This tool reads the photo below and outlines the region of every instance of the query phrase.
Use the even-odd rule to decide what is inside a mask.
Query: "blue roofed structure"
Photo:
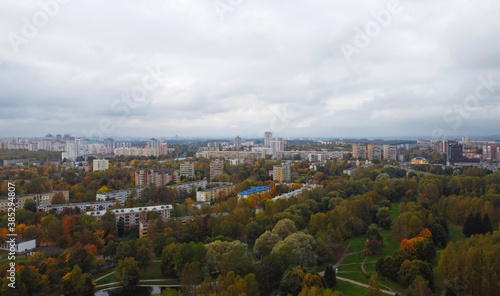
[[[238,196],[240,199],[245,198],[245,200],[249,196],[253,194],[256,194],[269,193],[270,189],[270,187],[266,186],[259,186],[261,187],[257,187],[238,193]]]

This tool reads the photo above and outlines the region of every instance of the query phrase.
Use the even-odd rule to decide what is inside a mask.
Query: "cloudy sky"
[[[461,0],[425,1],[239,0],[179,0],[117,1],[50,0],[34,1],[0,1],[0,136],[42,136],[46,134],[69,133],[75,136],[157,136],[261,137],[269,129],[277,136],[346,137],[415,137],[440,138],[465,134],[480,136],[500,133],[500,0],[467,1]]]

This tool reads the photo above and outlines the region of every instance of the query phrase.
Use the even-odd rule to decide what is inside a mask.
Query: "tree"
[[[284,246],[277,251],[272,253],[268,256],[263,259],[256,267],[256,279],[259,284],[259,288],[263,295],[270,293],[276,287],[281,283],[283,273],[291,266],[296,266],[296,258],[293,250],[287,246]]]
[[[177,246],[174,260],[175,264],[175,269],[176,273],[180,276],[184,267],[187,263],[191,263],[197,261],[201,267],[205,264],[206,250],[202,243],[195,244],[194,242],[188,243],[190,244],[184,243]]]
[[[104,236],[106,236],[109,234],[117,235],[116,218],[116,217],[114,213],[110,210],[107,210],[105,214],[101,217],[101,221],[102,229],[105,231]]]
[[[470,237],[474,232],[474,218],[471,212],[468,216],[462,229],[462,233],[463,232],[465,236]]]
[[[241,254],[244,256],[247,250],[247,245],[239,241],[227,242],[218,240],[211,243],[205,245],[206,253],[206,260],[210,270],[214,269],[220,272],[226,273],[234,269],[229,269],[231,262],[226,259],[233,251],[241,251],[237,254]],[[236,257],[232,259],[237,259]]]
[[[380,234],[378,229],[378,225],[376,224],[371,224],[368,228],[367,233],[366,231],[366,236],[368,240],[372,239],[376,239],[381,241],[382,240],[382,236]]]
[[[23,209],[33,212],[36,212],[37,210],[37,206],[35,201],[33,200],[30,199],[26,200],[24,204]]]
[[[66,199],[63,193],[61,192],[56,192],[52,198],[51,203],[53,205],[61,204],[65,204],[66,203]]]
[[[125,229],[125,224],[124,219],[121,215],[120,218],[118,220],[116,227],[117,231],[117,235],[120,237],[122,237],[124,233]]]
[[[125,287],[137,284],[139,279],[139,270],[137,262],[134,258],[128,257],[119,261],[117,266],[115,270],[115,276],[122,286]]]
[[[254,250],[257,256],[260,257],[264,257],[268,255],[273,249],[276,244],[281,241],[281,240],[280,236],[270,231],[266,231],[256,240],[254,246]]]
[[[488,213],[486,213],[483,220],[482,225],[482,233],[485,234],[489,232],[493,232],[493,230],[490,219]]]
[[[117,248],[119,244],[114,240],[110,240],[107,244],[102,250],[102,253],[103,257],[114,257],[116,254]]]
[[[166,247],[167,243],[167,236],[164,234],[160,234],[156,236],[153,243],[153,249],[155,256],[160,257],[164,248]]]
[[[297,232],[297,229],[294,222],[291,220],[287,218],[281,220],[276,224],[272,230],[272,233],[276,234],[282,239],[284,239],[291,234]]]
[[[405,260],[402,264],[398,273],[398,281],[405,289],[414,281],[417,276],[420,276],[429,281],[429,285],[433,287],[433,282],[434,278],[432,270],[432,266],[427,262],[416,259],[411,261]]]
[[[379,284],[377,275],[372,275],[369,281],[369,285],[368,290],[365,294],[365,296],[383,296],[383,294],[380,288],[380,284]]]
[[[421,276],[417,276],[408,289],[408,295],[411,296],[429,296],[434,295],[432,291],[429,287],[429,282],[422,277]]]
[[[317,287],[324,288],[325,285],[324,284],[322,277],[315,273],[307,273],[304,277],[303,281],[302,282],[302,286],[307,287]]]
[[[82,273],[82,271],[79,266],[76,265],[71,272],[67,273],[62,279],[61,282],[63,294],[69,296],[79,296],[90,295],[94,293],[96,284],[91,275]]]
[[[29,296],[30,295],[41,292],[41,291],[49,286],[49,281],[47,275],[41,275],[37,272],[33,266],[25,266],[18,270],[19,272],[22,283],[26,286],[26,288]]]
[[[176,243],[172,243],[165,247],[162,252],[161,256],[161,260],[160,269],[163,274],[167,276],[175,276],[176,272],[175,271],[175,258],[177,247]]]
[[[204,280],[196,290],[196,295],[237,295],[256,296],[260,295],[260,293],[257,282],[254,274],[249,274],[243,278],[233,272],[229,272],[228,274],[224,275],[219,275],[216,280],[210,277]]]
[[[324,277],[325,280],[328,288],[332,288],[336,286],[337,282],[336,278],[336,274],[332,266],[330,265],[328,265],[325,270]]]
[[[93,256],[90,254],[88,252],[85,248],[79,247],[74,251],[69,254],[67,261],[68,267],[73,268],[77,265],[81,268],[82,272],[86,272],[90,270],[91,270],[92,266]]]
[[[302,232],[298,232],[290,235],[283,241],[278,242],[274,247],[272,252],[276,252],[280,250],[283,246],[287,246],[294,251],[297,259],[297,264],[304,266],[312,266],[316,264],[317,246],[316,240],[310,235]]]
[[[150,265],[152,257],[151,253],[151,249],[144,245],[141,245],[137,250],[136,258],[142,269],[145,270]]]
[[[300,293],[299,292],[298,296],[342,296],[344,295],[340,292],[339,291],[333,292],[330,290],[317,287],[304,287]]]
[[[201,268],[200,270],[200,265],[198,261],[194,261],[185,265],[182,271],[180,279],[182,287],[183,295],[194,295],[195,290],[197,285],[203,280]]]

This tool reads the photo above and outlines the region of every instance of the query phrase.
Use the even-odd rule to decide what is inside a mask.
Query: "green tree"
[[[61,283],[63,294],[69,296],[78,296],[91,295],[94,293],[96,284],[91,275],[82,273],[82,271],[78,265],[76,265],[71,272],[68,273],[62,278]]]
[[[184,267],[187,263],[191,263],[197,261],[201,267],[205,264],[206,250],[202,243],[197,243],[192,242],[188,244],[185,243],[178,245],[176,251],[174,262],[175,262],[175,269],[176,273],[180,276]]]
[[[365,296],[383,296],[383,294],[380,288],[380,284],[379,284],[377,275],[372,275],[369,281],[369,285],[368,290],[365,294]]]
[[[151,248],[150,248],[145,245],[141,245],[137,250],[136,259],[137,261],[140,265],[143,270],[146,270],[149,266],[151,262],[152,256],[151,252]]]
[[[110,210],[107,210],[105,214],[101,217],[101,221],[102,229],[105,231],[104,236],[106,236],[109,234],[115,235],[117,234],[116,227],[116,217],[114,213]]]
[[[474,232],[474,218],[471,212],[468,216],[462,229],[462,233],[463,232],[465,236],[470,237]]]
[[[116,227],[118,236],[121,237],[123,236],[125,229],[125,224],[124,219],[121,215],[120,218],[118,220]],[[111,230],[112,232],[112,228],[111,226]]]
[[[336,286],[337,282],[336,278],[336,274],[332,266],[331,265],[327,265],[325,271],[324,276],[325,282],[326,280],[327,287],[331,288]]]
[[[167,276],[174,276],[176,275],[175,268],[175,258],[177,247],[176,243],[172,243],[165,247],[162,252],[161,257],[161,261],[160,268],[162,273]]]
[[[194,295],[197,285],[201,282],[203,278],[201,269],[198,261],[194,261],[185,265],[182,271],[180,279],[182,287],[182,291],[184,295]]]
[[[377,213],[376,216],[378,223],[379,226],[386,230],[390,229],[392,222],[392,218],[391,220],[392,214],[391,210],[387,207],[382,207],[380,208],[379,208]]]
[[[137,262],[134,258],[128,257],[119,261],[117,266],[115,269],[115,276],[122,286],[125,287],[137,284],[139,280],[139,270]]]
[[[316,240],[310,235],[302,232],[298,232],[290,235],[284,240],[277,243],[273,248],[273,252],[279,251],[283,246],[287,246],[294,251],[297,259],[297,264],[304,266],[312,266],[316,264],[317,246]]]
[[[68,258],[67,263],[70,268],[75,268],[73,267],[77,265],[81,268],[82,272],[86,272],[90,270],[91,270],[92,266],[93,256],[89,254],[87,250],[81,247],[79,248],[78,248],[74,251],[70,253]]]
[[[296,265],[296,256],[293,250],[289,246],[284,246],[277,251],[264,258],[256,267],[256,279],[259,284],[259,288],[261,292],[265,295],[269,293],[274,289],[279,286],[282,279],[283,273],[291,266]]]
[[[26,200],[24,204],[23,209],[33,212],[36,212],[37,210],[37,206],[35,201],[33,200],[30,199]]]
[[[279,220],[272,230],[272,233],[276,234],[282,239],[284,239],[291,234],[297,232],[297,229],[295,223],[291,220],[287,218],[284,219],[280,220]]]
[[[482,233],[485,234],[489,232],[493,232],[493,230],[490,219],[488,213],[486,213],[483,220],[482,225]]]

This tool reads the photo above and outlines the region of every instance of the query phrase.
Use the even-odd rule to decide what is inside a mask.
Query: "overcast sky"
[[[45,8],[35,1],[0,1],[0,136],[38,136],[69,133],[75,136],[157,136],[261,137],[269,129],[275,136],[346,137],[417,137],[438,138],[469,134],[474,136],[500,134],[500,0],[466,1],[460,0],[432,1],[230,0],[67,1],[44,0]]]

